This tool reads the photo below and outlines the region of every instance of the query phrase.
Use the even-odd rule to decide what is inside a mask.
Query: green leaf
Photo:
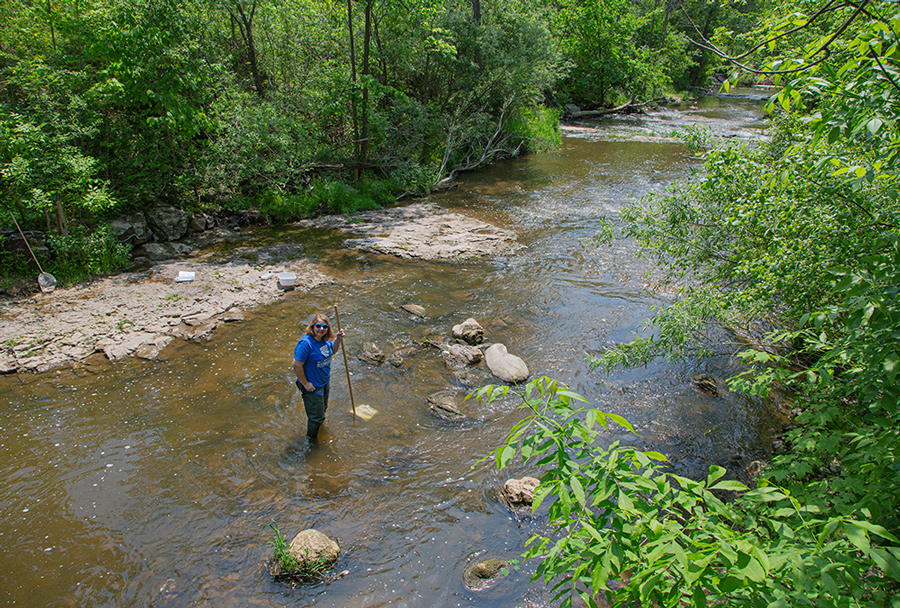
[[[565,397],[573,401],[577,401],[587,403],[589,403],[589,400],[577,393],[567,390],[558,390],[556,394],[559,396]]]
[[[828,571],[822,570],[820,574],[821,579],[825,587],[829,592],[832,596],[836,598],[841,597],[840,589],[834,579]]]
[[[897,537],[885,528],[879,525],[873,524],[867,521],[861,520],[852,520],[850,523],[871,533],[896,543],[900,543]]]
[[[761,564],[754,558],[750,557],[746,566],[738,571],[751,580],[759,583],[764,581],[766,578],[766,573]]]
[[[512,460],[516,453],[516,448],[511,445],[505,445],[497,452],[496,461],[498,470],[504,469]]]
[[[725,594],[729,594],[743,587],[743,581],[737,577],[731,576],[727,576],[720,580],[717,586],[720,591]]]
[[[704,608],[707,604],[707,599],[706,594],[702,588],[699,586],[695,588],[693,593],[691,597],[691,605],[695,608]]]
[[[726,480],[718,483],[710,488],[708,489],[715,490],[725,490],[743,492],[749,491],[749,488],[741,482],[734,480]]]
[[[577,501],[582,507],[586,505],[585,491],[580,481],[576,476],[572,476],[569,480],[572,491],[575,496]]]
[[[872,135],[878,134],[877,133],[884,123],[881,119],[877,118],[872,118],[865,126]]]
[[[607,416],[615,422],[630,432],[635,433],[634,428],[628,420],[623,417],[616,414],[611,413],[607,413]]]
[[[863,553],[868,554],[870,547],[870,542],[868,536],[864,530],[853,524],[856,522],[848,522],[844,531],[849,541]]]
[[[663,454],[659,452],[653,451],[647,451],[642,454],[653,460],[663,462],[667,462],[668,458]]]
[[[711,485],[726,474],[727,470],[717,465],[710,466],[709,473],[707,479],[707,486]]]
[[[620,490],[618,497],[618,504],[620,508],[626,511],[634,511],[634,504],[630,496],[625,492]]]
[[[900,561],[883,549],[877,548],[871,548],[869,554],[875,564],[891,577],[896,582],[900,582]]]

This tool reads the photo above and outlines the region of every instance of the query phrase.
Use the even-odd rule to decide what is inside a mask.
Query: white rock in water
[[[485,360],[488,367],[492,374],[497,378],[505,382],[514,383],[519,383],[524,381],[529,377],[530,373],[528,367],[522,359],[509,353],[506,346],[501,343],[496,343],[489,347],[485,353]]]

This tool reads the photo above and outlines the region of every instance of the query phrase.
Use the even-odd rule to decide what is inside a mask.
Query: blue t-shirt
[[[331,358],[333,354],[333,340],[319,341],[308,334],[304,334],[296,346],[294,353],[294,359],[303,363],[303,369],[307,380],[317,388],[325,386],[330,379]]]

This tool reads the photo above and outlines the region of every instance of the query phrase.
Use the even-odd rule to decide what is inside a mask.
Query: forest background
[[[46,230],[52,255],[43,264],[63,280],[111,271],[127,263],[127,252],[108,235],[107,220],[131,210],[161,203],[200,213],[256,208],[267,222],[280,223],[317,214],[350,212],[389,204],[404,195],[427,192],[443,180],[499,159],[557,144],[559,108],[571,102],[586,110],[649,100],[708,81],[714,54],[688,44],[684,34],[695,20],[707,36],[716,31],[744,34],[755,24],[756,4],[660,0],[566,1],[550,4],[532,0],[377,0],[337,2],[317,0],[73,0],[2,0],[0,27],[0,225],[12,229],[11,212],[23,227]],[[4,268],[30,263],[7,255],[0,262]]]
[[[747,365],[729,386],[761,400],[777,391],[791,406],[784,451],[766,460],[751,490],[736,473],[714,466],[704,481],[671,475],[662,456],[602,441],[603,428],[628,421],[583,405],[580,397],[543,378],[521,389],[526,415],[495,455],[501,469],[519,458],[541,466],[538,501],[547,504],[555,533],[535,538],[526,555],[541,559],[537,574],[558,591],[560,601],[655,606],[900,606],[900,383],[900,214],[899,203],[900,15],[893,0],[818,0],[784,3],[666,0],[440,2],[199,1],[75,2],[1,0],[0,31],[0,213],[50,233],[49,269],[68,277],[112,270],[127,262],[127,253],[110,238],[105,222],[116,214],[158,203],[199,211],[257,210],[273,224],[325,212],[347,212],[390,203],[403,194],[428,191],[443,180],[498,159],[554,145],[559,107],[571,102],[588,109],[646,100],[706,82],[715,69],[773,83],[771,139],[756,145],[726,145],[694,132],[687,137],[707,157],[704,174],[630,210],[615,226],[666,267],[682,298],[653,315],[642,335],[595,358],[596,369],[645,363],[659,356],[691,357],[717,351],[737,352]],[[487,387],[484,398],[514,389]],[[26,265],[3,256],[0,267]]]

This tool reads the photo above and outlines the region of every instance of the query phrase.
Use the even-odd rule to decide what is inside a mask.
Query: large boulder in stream
[[[494,376],[504,382],[511,383],[517,383],[524,382],[530,375],[529,369],[523,360],[517,356],[510,354],[504,344],[500,343],[496,343],[489,347],[485,353],[485,360],[489,369]]]
[[[337,543],[322,533],[314,529],[306,529],[297,534],[288,547],[286,559],[279,559],[278,554],[269,564],[269,571],[275,577],[289,577],[305,579],[311,579],[318,578],[336,562],[340,555],[340,548]]]
[[[541,482],[535,477],[524,477],[520,479],[511,479],[505,482],[501,491],[501,501],[509,508],[513,510],[518,510],[532,507],[535,490]]]
[[[453,338],[463,341],[471,345],[476,345],[484,342],[484,329],[474,318],[470,318],[460,324],[456,325],[452,328],[452,334]]]

